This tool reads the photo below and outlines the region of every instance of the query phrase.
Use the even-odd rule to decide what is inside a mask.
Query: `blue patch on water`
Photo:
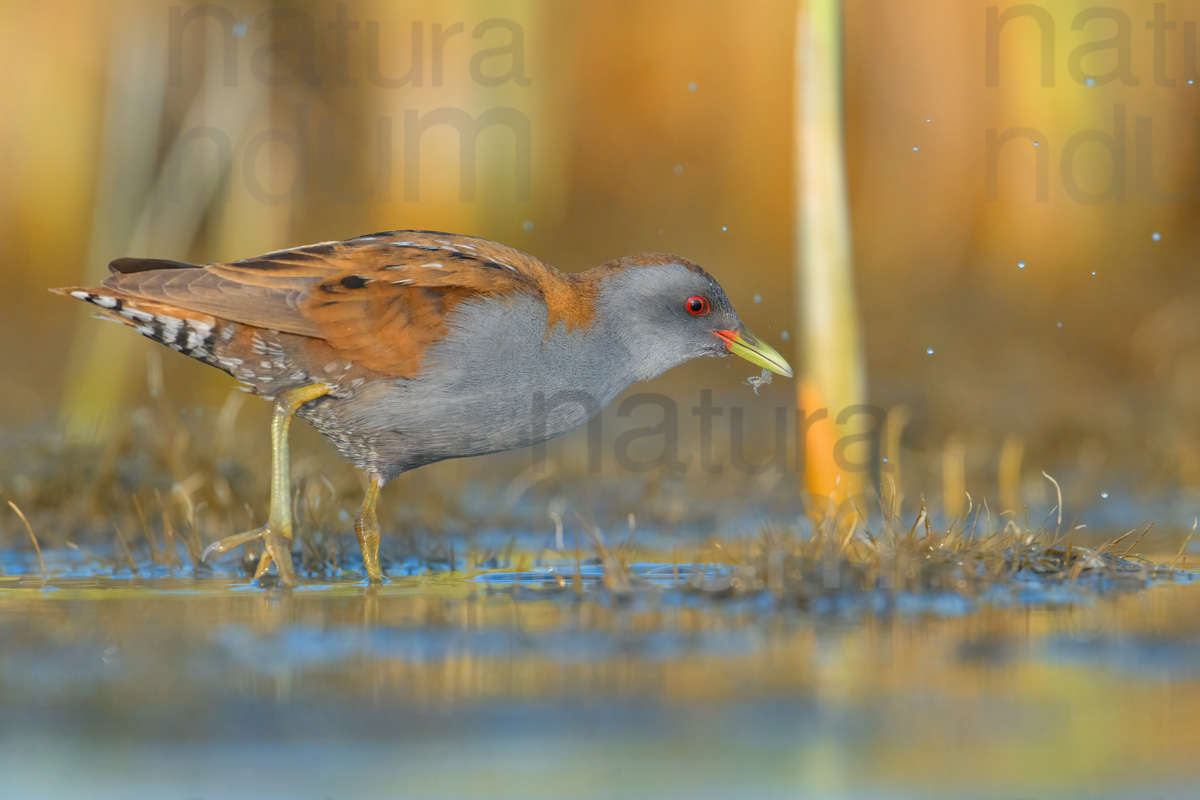
[[[383,626],[368,628],[320,628],[296,625],[269,635],[242,625],[226,625],[212,632],[212,642],[224,653],[223,658],[265,675],[275,675],[281,666],[296,667],[341,663],[346,660],[363,659],[417,663],[435,663],[464,658],[508,660],[524,656],[543,658],[561,664],[586,664],[621,658],[657,663],[690,655],[713,657],[742,655],[760,649],[765,633],[754,627],[683,632],[674,630],[617,632],[582,630],[557,630],[535,633],[511,629],[473,630]]]
[[[1200,678],[1200,640],[1163,637],[1147,634],[1123,633],[1114,635],[1056,636],[1049,639],[1040,648],[1044,659],[1052,663],[1076,665],[1092,668],[1104,668],[1114,671],[1167,682],[1190,681]]]
[[[471,579],[476,582],[501,585],[542,586],[574,586],[577,579],[584,587],[594,587],[603,584],[606,570],[602,564],[585,562],[577,565],[573,562],[565,561],[551,566],[541,567],[526,571],[497,571],[484,573]],[[647,586],[673,586],[703,580],[713,580],[731,575],[733,571],[731,567],[713,564],[685,564],[635,563],[625,568],[631,581]]]

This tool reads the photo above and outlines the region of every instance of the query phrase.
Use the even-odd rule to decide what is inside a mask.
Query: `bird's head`
[[[638,379],[646,380],[693,358],[733,354],[780,375],[792,377],[792,369],[780,354],[751,331],[742,323],[721,286],[707,272],[688,260],[672,254],[653,253],[626,257],[603,266],[596,305],[613,328],[612,333],[624,343],[631,353]]]

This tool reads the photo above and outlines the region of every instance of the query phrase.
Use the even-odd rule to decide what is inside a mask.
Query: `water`
[[[632,591],[607,591],[601,564],[571,559],[471,573],[424,570],[372,590],[353,580],[305,580],[299,591],[267,591],[225,572],[110,576],[76,553],[47,552],[52,592],[34,570],[0,577],[0,764],[5,798],[265,797],[272,798],[474,797],[583,797],[1183,797],[1200,771],[1194,758],[1200,697],[1200,586],[1149,579],[1068,584],[1023,573],[970,600],[950,591],[907,593],[824,591],[803,611],[766,590],[736,596],[721,590],[737,572],[735,566],[645,561],[627,565]]]

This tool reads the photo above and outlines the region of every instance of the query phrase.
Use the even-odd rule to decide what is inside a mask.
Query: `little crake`
[[[251,391],[274,401],[272,499],[266,526],[216,542],[205,552],[221,552],[262,537],[266,548],[255,578],[275,563],[283,585],[295,585],[291,559],[292,529],[287,434],[292,417],[298,414],[332,440],[342,455],[366,472],[371,485],[354,524],[370,582],[383,580],[378,554],[380,534],[375,508],[380,487],[407,470],[441,460],[496,452],[544,441],[585,423],[626,387],[697,357],[736,354],[761,367],[791,377],[788,362],[741,323],[721,287],[703,269],[680,256],[658,253],[624,257],[579,274],[564,274],[529,255],[488,240],[439,232],[397,231],[285,250],[226,264],[197,265],[150,259],[117,259],[102,287],[54,290],[92,303],[101,317],[122,322],[151,339],[229,373]]]

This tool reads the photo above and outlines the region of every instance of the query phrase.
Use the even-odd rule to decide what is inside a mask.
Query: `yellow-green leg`
[[[381,535],[376,512],[376,507],[381,485],[379,479],[372,476],[368,490],[355,521],[355,528],[369,582],[373,584],[382,583],[382,574],[378,555]]]
[[[263,538],[265,551],[259,563],[254,578],[259,579],[274,561],[282,585],[289,587],[295,586],[297,582],[292,568],[291,553],[293,526],[291,511],[290,470],[288,435],[291,422],[299,408],[308,402],[328,394],[332,390],[326,384],[315,384],[284,392],[276,397],[272,421],[272,481],[270,510],[267,525],[254,530],[228,537],[212,544],[203,552],[202,561],[213,553],[222,553],[259,538]]]

